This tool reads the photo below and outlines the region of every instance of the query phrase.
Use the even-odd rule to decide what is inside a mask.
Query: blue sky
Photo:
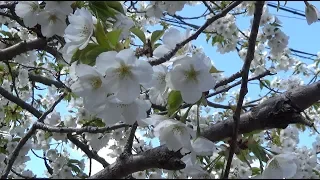
[[[277,12],[276,9],[269,7],[269,10],[272,14],[279,15],[278,17],[282,23],[282,31],[290,37],[289,42],[289,47],[303,51],[316,54],[320,49],[319,43],[320,41],[320,37],[318,33],[320,29],[320,22],[308,26],[306,20],[302,17],[289,13],[281,11]],[[224,71],[224,75],[227,77],[233,74],[241,69],[243,62],[238,56],[236,52],[221,54],[217,52],[215,47],[212,47],[210,42],[207,44],[205,40],[206,39],[205,35],[200,35],[198,39],[192,42],[197,46],[202,46],[206,55],[210,57],[217,69]],[[37,158],[31,153],[29,153],[32,160],[27,163],[27,167],[31,169],[41,177],[45,168],[42,159]],[[196,16],[203,13],[205,7],[202,5],[198,5],[193,7],[185,6],[184,10],[178,13],[179,15],[187,17]],[[314,140],[314,137],[310,138],[308,131],[300,134],[300,146],[305,145],[309,147]],[[245,30],[249,28],[250,17],[239,17],[237,20],[237,25],[241,30]],[[258,85],[249,85],[249,91],[246,97],[251,97],[251,99],[258,97],[257,95],[261,93],[261,91]],[[286,6],[289,7],[304,11],[305,6],[303,1],[289,1]],[[64,103],[57,106],[56,110],[60,112],[62,116],[66,114],[66,104]],[[190,21],[190,22],[201,26],[204,22],[205,18]],[[151,32],[162,28],[159,26],[156,26],[148,28]],[[317,7],[320,8],[320,2],[310,2]],[[279,73],[280,76],[288,77],[291,74]],[[70,154],[75,158],[81,156],[76,153]],[[301,59],[308,64],[312,61]],[[37,151],[38,155],[42,155],[42,151]],[[230,90],[237,90],[239,87]],[[290,17],[283,17],[288,16]]]

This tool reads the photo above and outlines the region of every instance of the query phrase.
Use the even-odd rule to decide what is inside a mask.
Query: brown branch
[[[234,122],[233,130],[233,134],[230,148],[226,167],[223,176],[224,180],[228,178],[234,153],[235,153],[239,127],[240,115],[244,98],[248,91],[247,85],[248,81],[249,72],[251,63],[254,58],[255,46],[255,44],[259,28],[259,26],[263,9],[264,1],[257,1],[255,4],[255,8],[254,17],[251,30],[250,36],[248,42],[248,49],[246,58],[243,66],[241,71],[242,77],[241,87],[238,100],[237,105],[235,112],[233,116]]]
[[[216,91],[207,95],[206,98],[208,98],[224,92],[226,92],[232,88],[236,86],[241,84],[242,81],[241,80],[225,88],[218,91]],[[248,79],[248,81],[257,80],[268,75],[275,75],[273,74],[268,70],[263,73],[259,75]]]
[[[26,134],[23,138],[21,138],[17,145],[9,156],[7,165],[3,174],[1,177],[1,179],[6,179],[14,163],[14,162],[19,154],[20,150],[36,131],[37,128],[36,127],[34,123],[31,128]],[[44,113],[38,118],[38,122],[43,122],[47,115],[52,112],[57,104],[63,99],[66,94],[67,93],[63,93],[63,95],[59,97],[59,98],[51,107],[51,108]],[[26,105],[31,106],[20,99],[18,98],[16,98],[20,101],[21,101]],[[40,113],[40,112],[36,110],[37,112],[36,114]],[[32,105],[31,107],[33,108]]]
[[[74,144],[78,147],[87,155],[89,159],[94,159],[103,165],[104,169],[105,168],[110,165],[109,164],[104,158],[100,157],[97,153],[90,150],[88,145],[85,144],[80,141],[75,137],[70,134],[67,134],[67,138]]]
[[[227,7],[219,13],[206,21],[204,25],[199,28],[195,33],[185,40],[180,43],[177,44],[175,48],[166,54],[162,57],[158,59],[153,61],[149,61],[149,62],[152,66],[161,64],[167,61],[177,53],[179,49],[180,49],[185,45],[191,41],[197,39],[198,36],[211,24],[215,21],[223,17],[230,11],[243,2],[241,1],[234,1]]]
[[[132,147],[133,143],[136,130],[138,126],[138,124],[136,121],[131,128],[131,130],[128,138],[127,141],[126,145],[125,145],[123,154],[126,156],[127,155],[131,155],[132,153]]]
[[[228,83],[232,82],[236,79],[241,77],[241,71],[238,72],[232,75],[228,78],[218,82],[215,86],[214,89],[216,89],[221,86],[227,85]]]
[[[24,101],[17,97],[12,94],[4,89],[5,88],[0,87],[0,94],[7,99],[21,107],[21,108],[26,110],[35,116],[35,117],[40,118],[41,114],[39,111]]]
[[[45,124],[41,122],[35,122],[34,124],[37,129],[39,129],[50,132],[61,133],[75,133],[80,134],[85,132],[90,133],[101,133],[110,132],[113,130],[120,129],[118,128],[130,127],[130,125],[124,124],[120,124],[109,127],[102,127],[86,126],[81,128],[67,127],[61,127],[51,126],[47,124]]]
[[[117,159],[117,161],[101,171],[88,178],[91,179],[117,179],[121,178],[138,171],[141,171],[152,168],[157,168],[171,170],[180,170],[185,168],[185,164],[181,161],[182,155],[178,152],[169,151],[165,146],[161,146],[156,148],[148,150],[139,154],[130,156],[129,158],[123,159]]]
[[[22,53],[36,49],[42,50],[43,48],[47,46],[47,40],[42,38],[39,38],[34,40],[28,41],[23,41],[7,48],[3,49],[0,50],[0,61],[6,61],[10,60],[16,56]]]

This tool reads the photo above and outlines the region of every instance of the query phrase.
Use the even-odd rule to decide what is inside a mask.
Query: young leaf
[[[98,21],[97,26],[96,24],[95,36],[97,40],[97,41],[101,46],[107,48],[105,49],[111,50],[111,48],[108,42],[108,40],[103,27],[101,21]]]
[[[111,8],[112,8],[125,15],[124,9],[123,8],[120,2],[116,1],[105,1],[106,5]]]
[[[162,37],[164,33],[164,30],[157,30],[153,32],[151,36],[151,43],[152,45]]]
[[[212,73],[220,73],[225,71],[223,71],[218,70],[214,67],[216,66],[212,66],[209,72]]]
[[[111,46],[111,47],[116,48],[114,47],[118,44],[120,36],[122,30],[118,29],[120,30],[115,30],[111,31],[106,34],[108,40]]]
[[[144,45],[146,42],[146,38],[144,32],[138,28],[134,27],[135,28],[131,28],[130,31],[140,39],[143,43]]]
[[[268,158],[265,151],[264,150],[257,142],[251,142],[253,143],[248,143],[248,147],[250,151],[251,150],[254,155],[260,160],[264,162],[267,162],[268,160]]]
[[[170,92],[168,96],[168,115],[171,116],[174,112],[178,110],[183,101],[182,98],[180,91],[174,91],[174,90]]]
[[[84,59],[81,59],[81,63],[82,62],[89,65],[94,65],[96,61],[97,56],[101,54],[102,52],[106,52],[107,51],[104,47],[98,46],[90,50],[86,53],[85,54]]]

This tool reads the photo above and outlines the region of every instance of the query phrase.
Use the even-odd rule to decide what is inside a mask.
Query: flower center
[[[92,89],[97,89],[101,87],[102,83],[101,79],[98,77],[94,77],[90,79],[92,87],[94,88]]]
[[[38,9],[38,5],[36,3],[32,3],[30,6],[32,12],[36,12]]]
[[[173,127],[172,131],[177,134],[181,135],[183,133],[184,129],[180,126],[177,126]]]
[[[89,27],[86,25],[85,25],[82,30],[81,32],[82,36],[87,36],[89,33]]]
[[[121,62],[120,67],[116,69],[116,71],[119,75],[122,80],[124,78],[132,75],[131,68],[132,67],[125,64],[126,63]]]
[[[49,16],[49,21],[53,22],[54,24],[56,22],[58,18],[57,17],[56,15],[52,14]]]
[[[159,73],[157,80],[159,80],[160,84],[165,84],[166,81],[165,80],[166,75],[161,73],[160,75]]]
[[[195,70],[193,65],[190,65],[190,69],[186,71],[185,70],[185,75],[187,79],[188,80],[192,80],[198,82],[197,76],[199,75],[199,72]]]

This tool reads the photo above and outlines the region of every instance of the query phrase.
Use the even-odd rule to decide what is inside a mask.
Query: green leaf
[[[76,61],[78,61],[80,56],[81,52],[80,50],[77,50],[73,55],[71,59],[71,63],[70,61],[71,64]]]
[[[104,48],[100,46],[96,47],[92,49],[86,53],[85,52],[84,59],[81,59],[81,62],[85,64],[91,65],[95,65],[96,60],[97,56],[101,54],[102,52],[106,52],[107,50]]]
[[[77,166],[72,164],[68,164],[69,167],[71,167],[72,171],[76,173],[77,174],[81,172],[80,168]]]
[[[183,102],[182,97],[180,91],[174,91],[174,90],[170,92],[168,96],[168,115],[171,116],[174,112],[178,110],[180,106]]]
[[[94,65],[96,60],[96,57],[103,52],[105,52],[109,50],[99,45],[91,43],[89,43],[86,48],[80,51],[79,52],[80,56],[79,54],[78,60],[83,63],[86,64],[90,65]]]
[[[163,35],[165,31],[163,30],[157,30],[153,32],[151,36],[151,43],[152,45],[156,43],[155,42],[159,40]]]
[[[96,24],[95,36],[97,40],[97,41],[101,46],[107,48],[105,49],[111,50],[111,48],[108,42],[107,36],[106,35],[102,24],[101,21],[98,21],[97,26]]]
[[[134,27],[135,28],[131,28],[130,31],[140,39],[143,43],[144,45],[146,42],[146,38],[144,32],[138,28]]]
[[[69,163],[74,164],[80,164],[82,163],[78,160],[74,159],[69,159]]]
[[[219,35],[217,35],[213,37],[212,40],[212,46],[216,45],[214,44],[217,43],[222,43],[224,41],[224,37]]]
[[[153,49],[155,49],[159,46],[163,44],[160,43],[157,43],[153,45]]]
[[[261,81],[260,80],[259,85],[261,90],[262,90],[264,86],[263,87],[263,82]]]
[[[211,37],[211,36],[208,32],[206,35],[206,40],[207,44],[208,42]]]
[[[263,80],[268,86],[269,88],[270,86],[270,81],[268,80]]]
[[[112,17],[116,17],[115,16],[117,13],[114,9],[108,6],[107,5],[104,1],[93,1],[89,2],[89,7],[93,12],[95,16],[99,19],[100,19],[104,22],[108,20],[108,18]]]
[[[121,13],[125,15],[125,13],[123,7],[119,1],[105,1],[105,3],[108,7],[112,8]]]
[[[108,40],[112,48],[115,48],[119,41],[120,35],[122,30],[118,29],[120,30],[115,30],[111,31],[106,34]]]
[[[212,73],[220,73],[225,71],[223,71],[218,70],[214,67],[216,66],[212,66],[209,72]]]
[[[256,175],[260,174],[261,170],[260,172],[260,168],[256,167],[252,167],[251,170],[252,171],[252,175]]]
[[[248,149],[260,160],[264,162],[267,162],[268,160],[268,158],[265,151],[264,150],[257,142],[253,141],[252,143],[248,143]]]
[[[187,115],[188,117],[189,112],[191,109],[193,105],[189,106],[187,110],[183,116],[182,116],[180,120],[183,124],[184,123],[186,122]]]

